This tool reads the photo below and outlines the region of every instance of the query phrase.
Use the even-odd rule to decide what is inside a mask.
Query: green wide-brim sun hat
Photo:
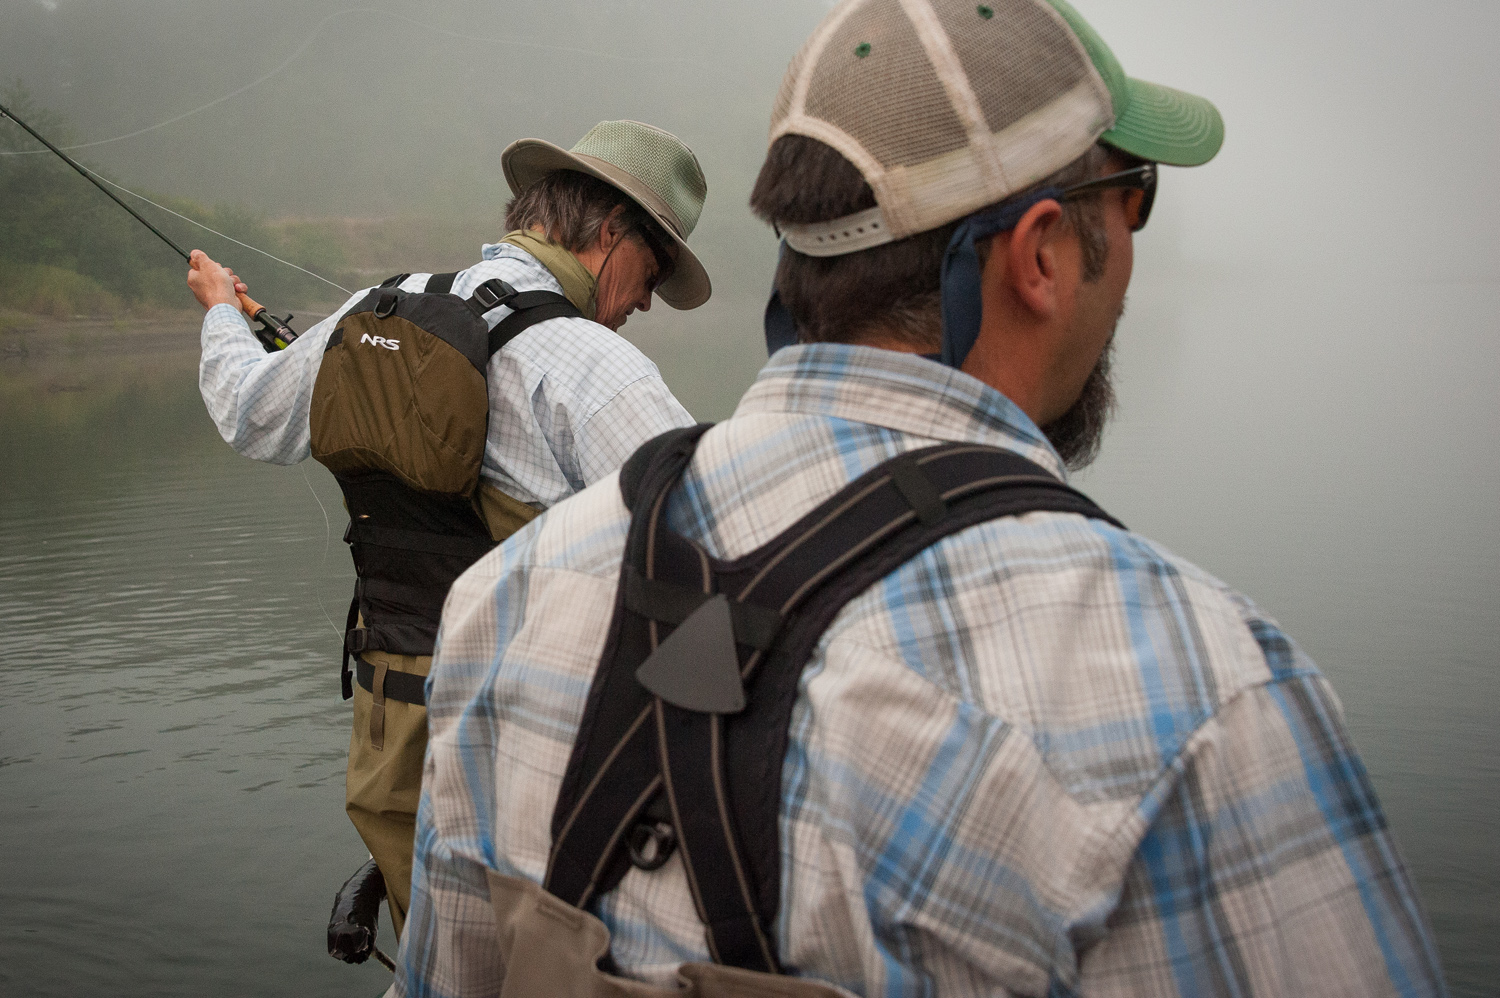
[[[1222,147],[1225,132],[1222,118],[1212,102],[1187,92],[1126,76],[1116,57],[1097,33],[1066,0],[1046,0],[1072,28],[1110,92],[1116,123],[1099,137],[1102,142],[1143,159],[1168,165],[1187,167],[1201,165],[1212,159]]]
[[[700,218],[707,191],[706,180],[694,154],[679,138],[661,129],[635,121],[605,121],[595,126],[569,151],[542,139],[527,138],[511,143],[501,154],[502,170],[513,194],[519,194],[547,174],[556,170],[572,170],[591,175],[617,188],[646,210],[678,247],[674,274],[655,291],[671,308],[694,309],[709,300],[712,288],[706,269],[686,242]]]

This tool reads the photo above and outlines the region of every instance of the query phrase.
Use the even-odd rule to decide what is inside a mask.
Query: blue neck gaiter
[[[956,228],[945,253],[941,274],[942,317],[943,323],[941,362],[956,369],[960,368],[978,338],[982,317],[981,276],[982,270],[976,249],[976,243],[1013,228],[1025,213],[1039,201],[1060,197],[1061,188],[1048,187],[994,209],[967,216]]]

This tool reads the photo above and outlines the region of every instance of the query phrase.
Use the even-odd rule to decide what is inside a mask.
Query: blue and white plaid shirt
[[[1073,514],[1038,513],[981,524],[942,540],[846,605],[803,672],[782,774],[780,954],[787,967],[861,995],[1435,995],[1445,990],[1429,927],[1329,685],[1303,653],[1245,597],[1142,537]],[[551,814],[610,621],[629,518],[613,476],[554,509],[475,565],[451,590],[429,688],[430,740],[417,833],[411,909],[400,952],[396,993],[449,998],[495,994],[503,980],[484,870],[541,880],[549,851]],[[970,377],[914,356],[860,347],[815,344],[777,352],[729,420],[708,433],[668,510],[672,526],[723,559],[763,545],[845,484],[895,454],[945,441],[969,441],[1009,448],[1061,475],[1061,461],[1031,421],[1005,397]],[[599,905],[620,968],[637,978],[668,985],[679,963],[709,958],[678,857],[654,873],[634,869]]]
[[[655,365],[634,346],[601,324],[579,318],[555,318],[532,325],[491,358],[487,374],[491,414],[481,475],[511,497],[544,509],[614,471],[640,444],[666,430],[694,422],[666,387]],[[309,414],[314,384],[329,335],[343,315],[368,293],[361,290],[332,315],[308,330],[284,350],[267,355],[239,310],[226,304],[210,309],[203,320],[200,392],[223,438],[244,456],[279,464],[296,464],[310,454]],[[554,276],[538,260],[517,247],[504,243],[483,246],[483,261],[457,274],[451,293],[466,297],[485,280],[500,278],[519,290],[563,291]],[[430,274],[413,274],[399,286],[405,291],[422,291]],[[503,306],[485,314],[491,329],[511,311]]]

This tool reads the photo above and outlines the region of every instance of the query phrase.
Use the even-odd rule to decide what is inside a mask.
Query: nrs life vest
[[[782,770],[800,674],[829,624],[848,602],[939,540],[987,520],[1039,511],[1072,513],[1122,526],[1085,496],[1016,453],[976,444],[944,444],[901,454],[851,482],[769,543],[732,561],[722,561],[668,526],[666,497],[680,481],[706,425],[663,434],[643,447],[621,469],[623,500],[632,512],[613,617],[552,817],[552,846],[543,885],[551,903],[564,902],[582,918],[633,868],[655,871],[678,851],[714,963],[766,976],[782,972],[774,929],[780,903]],[[525,887],[491,874],[492,896],[521,899]],[[766,993],[780,993],[786,978],[762,978]],[[604,941],[604,968],[612,967],[600,925],[592,938]],[[515,914],[496,910],[502,925]]]
[[[343,317],[329,337],[313,390],[310,418],[312,456],[335,474],[351,519],[344,539],[350,546],[357,577],[346,628],[341,681],[344,699],[352,696],[349,656],[376,650],[405,655],[431,655],[443,602],[454,579],[498,543],[479,510],[478,492],[489,421],[488,365],[491,357],[520,332],[545,319],[582,314],[564,296],[548,291],[518,291],[499,279],[484,282],[466,299],[450,293],[456,274],[432,275],[421,292],[406,292],[397,286],[410,275],[397,275],[371,291]],[[502,305],[513,310],[491,330],[483,315]],[[422,703],[420,684],[396,698]]]

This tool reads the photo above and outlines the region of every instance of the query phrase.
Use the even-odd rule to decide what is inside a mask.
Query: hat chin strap
[[[996,208],[976,213],[964,218],[952,235],[944,256],[941,274],[941,296],[943,325],[941,363],[959,370],[979,337],[982,314],[981,280],[982,270],[975,243],[1014,228],[1025,214],[1038,202],[1059,197],[1063,191],[1057,187],[1048,187],[1009,201]]]

